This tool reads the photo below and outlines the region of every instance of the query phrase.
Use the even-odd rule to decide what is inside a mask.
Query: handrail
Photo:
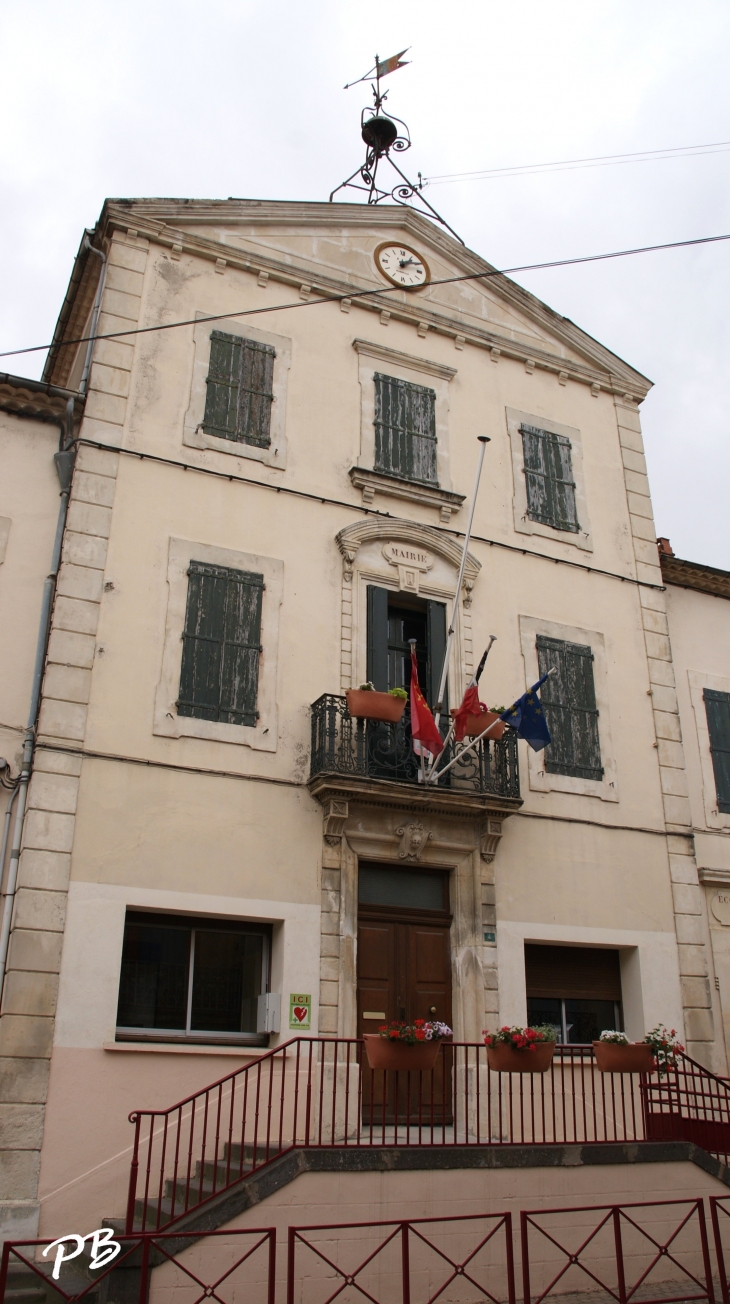
[[[483,1043],[442,1042],[434,1069],[427,1072],[371,1070],[361,1040],[296,1036],[164,1109],[137,1109],[128,1115],[135,1128],[127,1205],[127,1233],[159,1229],[174,1223],[285,1153],[296,1148],[428,1147],[590,1144],[596,1142],[689,1140],[728,1161],[730,1154],[730,1085],[687,1056],[679,1053],[676,1066],[663,1074],[600,1073],[590,1045],[558,1045],[548,1072],[495,1073]]]

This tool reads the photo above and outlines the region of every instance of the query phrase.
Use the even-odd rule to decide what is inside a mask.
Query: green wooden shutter
[[[715,690],[705,689],[703,693],[709,733],[718,807],[720,813],[730,813],[730,693]]]
[[[438,692],[446,648],[447,634],[446,608],[444,604],[436,601],[427,601],[427,641],[428,651],[426,695],[427,701],[433,711],[438,699]],[[448,681],[447,679],[440,724],[444,725],[449,721],[448,692]],[[440,732],[445,733],[443,726]]]
[[[211,349],[203,427],[205,431],[218,437],[262,447],[270,446],[271,407],[273,400],[273,366],[276,353],[272,346],[215,330],[211,334]]]
[[[374,378],[375,386],[375,469],[399,477],[437,485],[437,471],[435,413],[435,391],[392,377],[376,373]]]
[[[389,687],[388,680],[388,590],[375,586],[367,586],[367,678],[377,691],[387,691]]]
[[[577,518],[570,440],[558,434],[523,424],[521,428],[523,446],[528,508],[528,517],[560,530],[578,532],[580,528]]]
[[[557,672],[548,679],[540,692],[553,742],[544,750],[546,772],[601,781],[603,776],[598,728],[598,710],[596,706],[593,667],[593,655],[590,647],[538,635],[537,647],[540,676],[555,666]]]
[[[261,613],[264,584],[262,575],[191,561],[190,566],[178,708],[179,715],[208,720],[254,727],[258,719],[257,700],[261,629]]]

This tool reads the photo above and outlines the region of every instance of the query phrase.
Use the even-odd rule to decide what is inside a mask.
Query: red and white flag
[[[420,689],[418,677],[418,668],[414,643],[411,647],[410,710],[413,748],[416,755],[437,756],[443,749],[443,741],[432,714]]]
[[[480,702],[478,684],[474,678],[465,691],[464,697],[460,706],[454,717],[454,738],[456,742],[461,742],[466,735],[468,715],[476,715],[486,712],[487,708]]]

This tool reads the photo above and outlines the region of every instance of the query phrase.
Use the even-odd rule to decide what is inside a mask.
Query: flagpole
[[[498,636],[491,634],[489,643],[483,655],[476,671],[471,680],[467,686],[467,690],[473,686],[478,684],[492,646]],[[444,739],[443,746],[445,750],[448,746],[454,733],[456,724],[456,720],[453,716],[448,731]],[[430,779],[431,774],[437,763],[438,756],[434,756],[430,765],[427,776]]]
[[[466,562],[472,527],[477,496],[486,446],[490,439],[486,436],[478,436],[480,448],[473,493],[467,525],[462,557],[459,571],[451,620],[448,632],[444,659],[440,681],[437,701],[434,712],[434,720],[438,728],[440,719],[448,672],[450,651],[455,629]]]
[[[508,723],[501,720],[501,715],[479,735],[469,744],[453,757],[451,761],[440,770],[434,773],[433,768],[428,777],[428,781],[435,783],[465,756],[477,747],[480,741],[495,728],[498,723]],[[557,667],[552,667],[547,673],[547,677],[553,674],[557,673]]]

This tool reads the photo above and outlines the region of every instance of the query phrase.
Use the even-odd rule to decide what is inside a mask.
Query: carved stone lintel
[[[502,820],[489,817],[480,834],[480,856],[485,863],[490,864],[494,861],[496,853],[503,831],[503,825]]]
[[[323,804],[323,830],[325,842],[332,847],[340,844],[349,812],[349,804],[347,800],[336,798],[330,798]]]
[[[398,859],[420,862],[428,842],[433,839],[433,833],[427,830],[419,820],[399,827],[394,832],[401,838],[398,854]]]

